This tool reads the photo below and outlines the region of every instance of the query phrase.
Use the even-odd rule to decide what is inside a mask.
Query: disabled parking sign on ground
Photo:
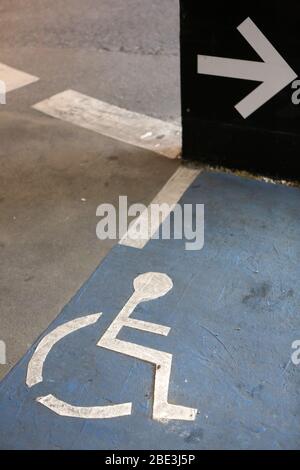
[[[300,190],[220,173],[206,173],[200,175],[184,195],[180,204],[205,203],[205,246],[198,252],[185,250],[185,240],[152,240],[141,250],[119,245],[114,248],[91,277],[0,385],[0,440],[2,448],[37,449],[288,449],[299,448],[300,437],[299,414],[299,367],[291,362],[292,344],[299,339],[300,329],[299,303],[299,250],[300,224],[297,216],[300,200]]]
[[[173,286],[171,279],[166,274],[149,272],[139,276],[134,281],[134,292],[116,318],[98,342],[98,346],[136,358],[154,365],[155,369],[153,404],[153,419],[160,421],[165,419],[188,420],[194,420],[197,410],[168,403],[168,393],[172,363],[172,355],[167,353],[117,339],[118,335],[123,327],[131,328],[156,334],[167,336],[170,330],[168,327],[139,320],[134,320],[129,317],[136,307],[142,302],[153,300],[166,294]],[[54,345],[63,337],[86,326],[93,324],[100,318],[101,314],[94,314],[74,320],[58,327],[44,338],[38,346],[28,366],[26,383],[29,388],[43,381],[43,364]],[[37,402],[42,404],[59,415],[79,418],[96,419],[109,418],[130,415],[132,411],[132,403],[127,403],[116,405],[110,405],[98,407],[75,407],[58,399],[52,395],[37,398]]]

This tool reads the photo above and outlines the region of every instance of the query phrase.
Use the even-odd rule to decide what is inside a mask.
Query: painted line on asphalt
[[[118,405],[112,405],[92,407],[84,407],[71,405],[61,400],[57,399],[54,395],[51,394],[44,397],[37,398],[37,402],[40,403],[55,413],[60,416],[87,419],[107,419],[111,418],[131,415],[132,407],[131,403],[122,404]]]
[[[43,371],[44,363],[50,351],[59,341],[73,332],[97,322],[102,314],[101,312],[97,314],[91,315],[75,319],[60,326],[43,338],[36,349],[29,363],[27,372],[26,383],[29,388],[43,381]]]
[[[201,172],[201,169],[195,169],[183,166],[180,166],[177,170],[155,197],[145,211],[131,223],[127,232],[120,241],[119,244],[125,246],[139,249],[143,249],[158,230],[161,224],[165,221],[185,192],[190,186]],[[151,206],[154,205],[169,205],[168,210],[164,211],[160,220],[156,219],[153,223],[151,219]],[[148,234],[143,234],[143,238],[136,239],[135,235],[137,231],[137,227],[142,227],[147,225],[148,229]],[[150,221],[152,223],[146,223]]]
[[[169,158],[174,159],[178,157],[181,147],[181,127],[178,125],[126,110],[80,93],[73,90],[67,90],[34,105],[33,108],[48,115],[93,131],[111,138],[145,149],[149,150]]]
[[[35,76],[29,74],[1,63],[0,64],[0,80],[5,83],[6,93],[28,85],[32,83],[36,82],[40,79]]]
[[[29,388],[43,381],[43,368],[46,360],[53,347],[62,339],[76,331],[96,323],[103,313],[99,313],[78,318],[59,326],[42,339],[38,345],[29,363],[27,372],[26,383]],[[103,419],[112,418],[116,416],[127,416],[131,414],[132,404],[128,403],[105,406],[86,407],[74,406],[59,399],[51,394],[46,396],[38,397],[36,401],[61,416],[91,419]]]

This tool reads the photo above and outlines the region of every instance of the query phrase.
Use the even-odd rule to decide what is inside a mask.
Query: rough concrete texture
[[[178,11],[176,1],[165,0],[161,2],[109,0],[105,1],[53,0],[25,0],[21,2],[4,0],[0,4],[0,62],[40,77],[40,81],[7,94],[7,105],[0,107],[0,306],[1,318],[0,339],[7,343],[7,366],[0,366],[0,376],[4,375],[55,317],[61,308],[74,294],[112,246],[114,242],[99,242],[96,237],[96,207],[103,202],[117,202],[119,194],[128,195],[130,202],[149,202],[174,171],[178,163],[114,141],[43,115],[31,109],[32,105],[59,92],[70,88],[121,107],[170,120],[176,120],[179,115]]]

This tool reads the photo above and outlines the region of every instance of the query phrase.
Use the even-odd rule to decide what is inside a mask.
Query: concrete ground
[[[7,364],[0,366],[0,386],[0,449],[300,449],[299,404],[299,368],[292,356],[294,343],[299,337],[299,213],[300,190],[234,175],[179,167],[180,162],[82,128],[64,120],[64,109],[54,118],[31,107],[42,101],[70,89],[108,103],[172,123],[180,122],[178,0],[169,0],[52,0],[2,0],[0,7],[0,73],[4,64],[40,78],[35,82],[8,93],[6,105],[0,105],[0,340],[7,343]],[[96,209],[102,202],[117,205],[119,196],[127,194],[129,202],[149,203],[173,175],[160,201],[167,196],[190,206],[205,204],[205,243],[203,249],[188,251],[184,239],[151,240],[144,246],[117,244],[115,240],[100,242],[96,236]],[[97,123],[97,106],[83,100],[68,108],[69,118],[90,114]],[[184,225],[194,229],[202,217],[195,216]],[[115,108],[108,107],[111,120],[115,119]]]
[[[39,77],[39,81],[9,93],[6,105],[0,106],[0,257],[0,310],[1,314],[0,337],[7,344],[7,365],[0,365],[0,379],[18,361],[33,342],[45,329],[93,271],[113,245],[112,241],[100,242],[96,237],[96,207],[103,202],[116,202],[120,194],[128,195],[129,201],[148,203],[175,171],[179,163],[46,116],[32,109],[32,105],[62,91],[70,88],[115,105],[169,121],[178,121],[180,113],[179,70],[179,17],[177,0],[100,0],[88,0],[84,3],[78,0],[23,0],[21,5],[17,0],[2,0],[0,6],[0,62]]]

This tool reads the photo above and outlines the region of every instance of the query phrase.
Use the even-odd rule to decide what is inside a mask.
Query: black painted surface
[[[261,59],[236,28],[249,16],[295,72],[300,75],[300,2],[295,0],[259,1],[251,1],[247,0],[242,2],[218,0],[210,3],[193,0],[181,0],[181,50],[183,141],[183,158],[200,160],[207,163],[246,170],[282,178],[300,179],[300,105],[292,104],[292,95],[295,91],[290,84],[254,113],[245,120],[235,108],[236,104],[258,86],[258,82],[197,74],[197,54],[256,61]]]

